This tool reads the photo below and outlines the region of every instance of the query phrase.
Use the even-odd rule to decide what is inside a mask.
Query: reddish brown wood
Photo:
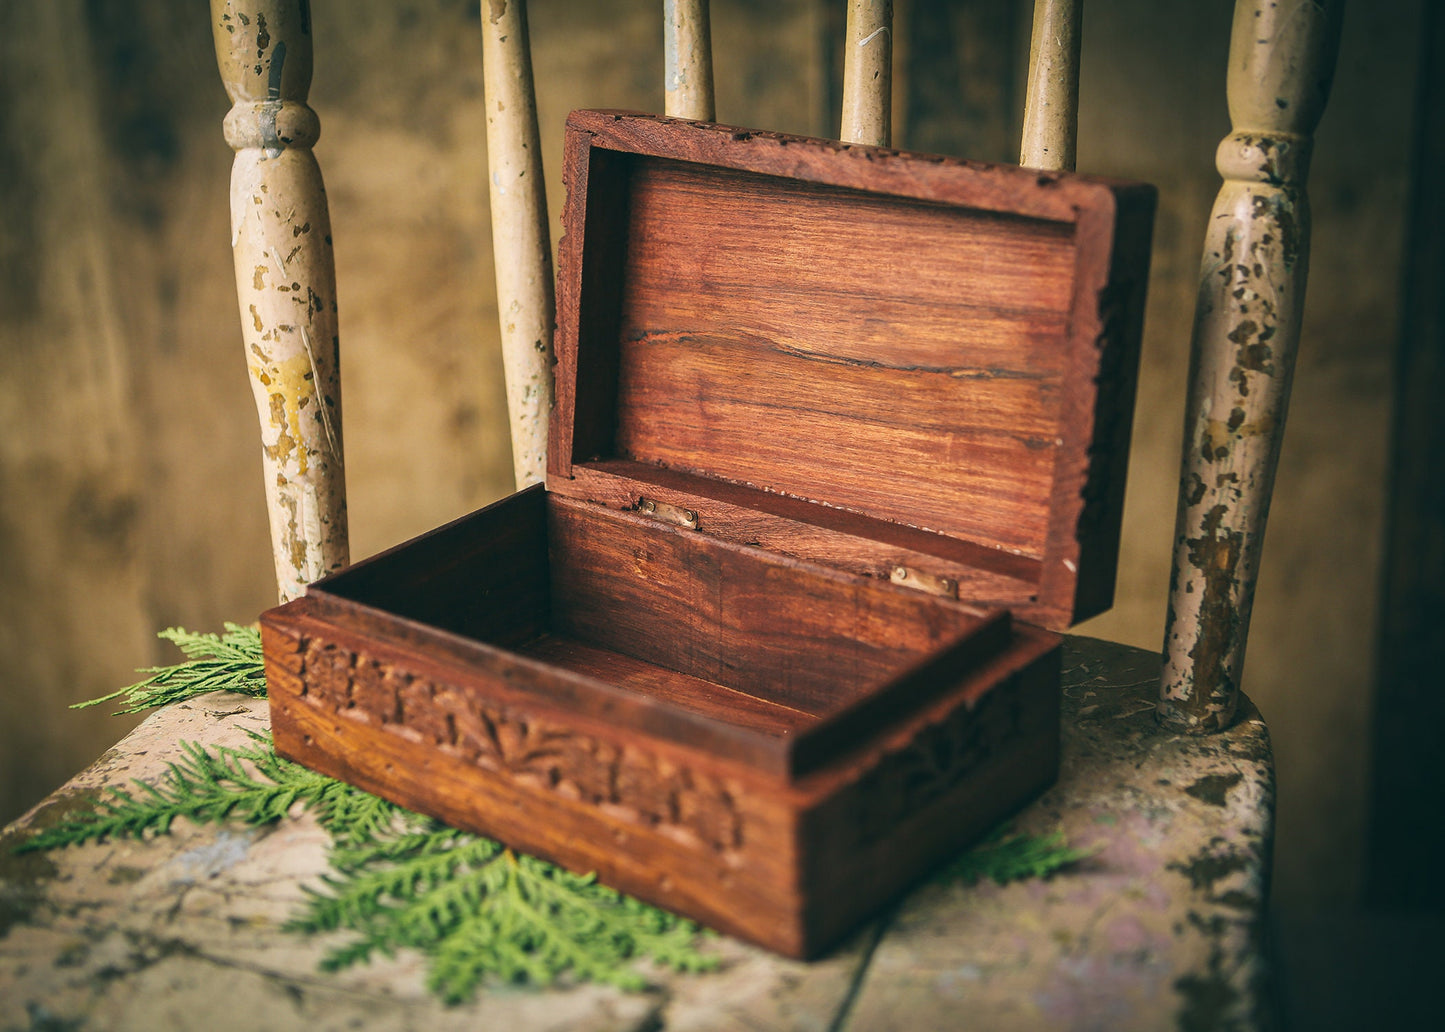
[[[812,546],[834,532],[823,510],[836,509],[1035,563],[1026,588],[1007,591],[1021,615],[1059,628],[1107,607],[1111,597],[1142,305],[1154,195],[1150,188],[866,148],[618,113],[576,112],[568,122],[569,227],[559,258],[558,403],[554,411],[551,490],[591,498],[590,484],[570,482],[595,464],[624,460],[816,503],[811,535],[794,536],[796,555],[832,562],[840,547]],[[886,569],[889,560],[875,547],[854,565]],[[592,270],[606,270],[607,290],[599,294]]]
[[[729,754],[656,738],[625,723],[584,715],[537,697],[499,697],[479,685],[475,669],[467,664],[420,654],[406,641],[356,632],[309,597],[264,614],[263,625],[275,744],[281,754],[462,827],[480,828],[525,851],[586,872],[632,894],[792,956],[814,956],[906,887],[913,879],[1054,779],[1057,762],[1057,635],[1022,628],[1012,648],[979,666],[946,692],[875,734],[871,743],[800,779],[768,774]]]
[[[520,651],[550,665],[608,683],[621,685],[720,721],[755,728],[777,738],[799,733],[817,723],[816,714],[762,698],[749,692],[672,670],[567,636],[548,633],[525,644]]]
[[[362,633],[403,641],[418,651],[471,667],[496,693],[524,692],[583,714],[627,720],[662,738],[733,752],[768,770],[796,773],[819,766],[872,735],[874,728],[955,683],[960,672],[1010,645],[1010,615],[854,576],[635,516],[548,495],[532,488],[313,586],[310,599],[317,611]]]
[[[748,694],[817,715],[832,713],[900,675],[909,666],[967,636],[984,634],[1000,646],[1008,637],[1008,613],[987,614],[971,606],[884,583],[871,582],[629,514],[616,513],[558,498],[549,510],[553,631],[723,685],[744,686]]]
[[[311,586],[307,597],[262,616],[277,750],[409,806],[600,878],[635,895],[793,956],[813,956],[1053,779],[1058,765],[1058,636],[1013,617],[1063,627],[1110,602],[1152,205],[1147,188],[640,116],[584,111],[568,120],[566,233],[560,248],[556,396],[546,492],[532,488]]]
[[[979,605],[1016,605],[1032,603],[1039,574],[1038,561],[946,536],[754,488],[626,460],[602,460],[572,467],[576,495],[619,509],[634,509],[641,497],[695,510],[699,515],[700,531],[793,557],[807,556],[827,566],[885,580],[893,567],[901,564],[955,579],[959,596]]]

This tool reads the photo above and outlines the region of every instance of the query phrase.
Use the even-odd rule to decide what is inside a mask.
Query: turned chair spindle
[[[1083,0],[1035,0],[1024,120],[1019,165],[1054,171],[1074,171],[1077,133],[1079,62]]]
[[[849,0],[846,27],[840,139],[845,142],[888,147],[891,143],[891,67],[893,16],[893,0]]]
[[[1309,256],[1309,213],[1305,188],[1313,132],[1326,103],[1338,42],[1342,2],[1281,5],[1261,0],[1238,0],[1235,7],[1228,70],[1228,99],[1233,131],[1219,146],[1215,162],[1224,181],[1208,223],[1197,306],[1159,713],[1164,725],[1191,732],[1216,732],[1228,726],[1236,709],[1252,603],[1298,343]]]
[[[481,2],[481,12],[491,220],[498,307],[516,486],[520,488],[545,480],[547,425],[553,401],[552,362],[555,300],[547,210],[528,33],[525,0],[502,3]]]
[[[219,71],[233,105],[224,122],[225,139],[236,152],[231,179],[231,233],[244,346],[261,427],[265,481],[278,591],[283,602],[302,594],[307,584],[348,564],[348,532],[344,474],[335,278],[330,225],[322,176],[311,148],[320,134],[318,117],[306,103],[312,72],[312,43],[309,8],[305,0],[211,0],[212,28]]]
[[[671,116],[712,122],[716,117],[714,100],[709,8],[709,0],[663,0],[665,74],[665,113]]]

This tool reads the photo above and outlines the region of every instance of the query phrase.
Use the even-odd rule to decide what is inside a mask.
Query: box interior
[[[794,771],[859,737],[969,666],[1004,648],[1009,634],[1009,615],[841,573],[532,489],[314,585],[313,595],[338,599],[581,676],[601,696],[623,691],[689,717],[685,725],[717,724],[787,743],[788,769]],[[806,739],[810,757],[793,755]]]
[[[764,511],[791,500],[787,518],[831,531],[841,512],[863,524],[855,537],[886,541],[904,536],[934,572],[961,579],[981,570],[986,575],[967,597],[1005,604],[1034,603],[1050,543],[1064,412],[1079,389],[1070,328],[1078,257],[1074,223],[861,191],[827,184],[596,148],[590,152],[574,370],[569,346],[559,347],[559,398],[550,489],[575,494],[566,479],[619,477],[643,484],[655,474],[695,480],[691,493],[704,496],[722,486],[754,494],[750,504]],[[886,576],[888,558],[879,551],[867,573]],[[564,310],[558,332],[574,333]]]

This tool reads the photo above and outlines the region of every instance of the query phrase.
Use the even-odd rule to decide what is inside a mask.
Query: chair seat
[[[282,932],[281,927],[325,870],[326,833],[306,814],[270,828],[177,823],[169,835],[13,857],[10,850],[26,828],[57,819],[105,786],[158,778],[180,754],[178,742],[241,746],[267,725],[266,702],[222,693],[161,710],[0,837],[0,1026],[78,1022],[115,1029],[490,1027],[595,1029],[827,1027],[845,1009],[844,1029],[956,1029],[963,1014],[975,1028],[1078,1028],[1253,1027],[1263,1005],[1260,928],[1273,826],[1273,765],[1267,728],[1250,706],[1227,732],[1204,739],[1160,731],[1153,715],[1160,657],[1142,650],[1074,636],[1065,651],[1063,764],[1060,782],[1021,814],[1014,827],[1037,835],[1061,828],[1071,845],[1096,852],[1051,880],[995,885],[926,884],[821,962],[798,964],[724,938],[710,941],[724,961],[717,972],[697,975],[659,974],[660,989],[631,995],[603,986],[486,989],[471,1004],[449,1009],[425,990],[422,959],[412,954],[324,974],[318,963],[341,940]]]

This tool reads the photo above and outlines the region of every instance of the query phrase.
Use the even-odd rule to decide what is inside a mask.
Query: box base
[[[865,743],[798,778],[765,770],[506,690],[479,690],[466,664],[445,656],[425,655],[374,627],[357,627],[308,598],[264,614],[263,631],[274,740],[278,753],[398,803],[579,872],[595,872],[602,883],[779,953],[805,959],[822,952],[933,868],[1053,782],[1058,767],[1058,635],[1016,625],[1012,644],[952,687],[883,726]]]

